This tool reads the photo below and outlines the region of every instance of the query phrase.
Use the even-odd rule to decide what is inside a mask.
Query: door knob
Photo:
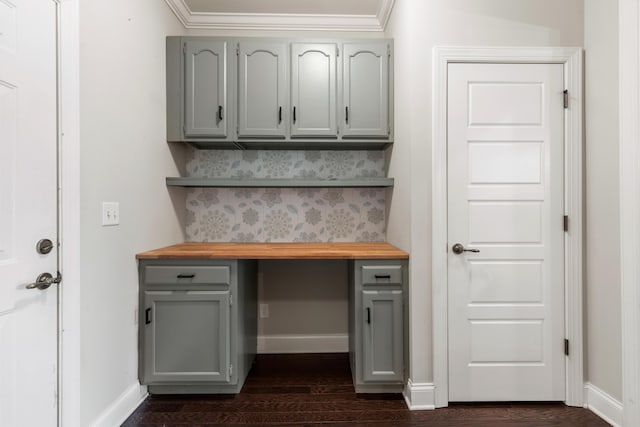
[[[467,252],[478,253],[481,251],[478,249],[466,249],[462,244],[458,243],[457,243],[452,246],[452,249],[453,253],[458,254],[462,254],[463,252]]]
[[[50,273],[46,272],[41,274],[37,277],[35,282],[30,284],[26,285],[26,289],[37,289],[44,290],[48,288],[53,284],[57,284],[61,282],[62,278],[59,271],[55,279]]]

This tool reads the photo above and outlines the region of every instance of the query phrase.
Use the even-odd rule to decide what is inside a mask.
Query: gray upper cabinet
[[[184,113],[184,134],[187,138],[191,137],[198,138],[202,137],[219,138],[224,138],[228,136],[227,105],[227,57],[228,41],[219,39],[203,38],[199,39],[185,39],[184,44],[184,97],[185,106]]]
[[[287,133],[288,104],[287,97],[288,93],[287,66],[287,42],[247,42],[241,41],[237,46],[238,58],[238,138],[285,138]]]
[[[388,42],[374,42],[370,43],[344,43],[343,48],[343,107],[342,111],[344,124],[343,137],[348,138],[370,137],[377,138],[388,138],[390,134],[389,117],[389,68],[390,46]]]
[[[337,138],[338,134],[336,111],[337,91],[337,44],[299,43],[291,43],[291,89],[292,117],[291,137],[324,137]]]
[[[307,41],[292,39],[196,37],[167,37],[167,141],[185,141],[198,148],[209,149],[349,149],[383,149],[393,142],[393,41],[388,39]]]

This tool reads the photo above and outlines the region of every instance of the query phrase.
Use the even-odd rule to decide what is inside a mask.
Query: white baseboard
[[[622,403],[618,401],[605,392],[600,389],[596,386],[590,383],[586,383],[584,387],[584,397],[585,407],[589,409],[604,420],[616,427],[622,426],[623,420],[623,407]]]
[[[93,427],[111,427],[121,425],[135,410],[145,399],[148,395],[146,386],[142,386],[138,381],[136,381],[106,408],[97,418],[94,422],[90,424]]]
[[[268,335],[258,336],[257,341],[257,353],[262,354],[291,353],[341,353],[348,352],[348,334],[329,334],[327,335]]]
[[[433,383],[414,383],[409,379],[404,391],[403,394],[407,405],[410,410],[435,410],[435,387]]]

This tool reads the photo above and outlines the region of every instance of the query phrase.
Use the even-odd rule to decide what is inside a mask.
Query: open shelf
[[[385,177],[370,177],[343,179],[317,179],[295,178],[205,178],[177,177],[166,177],[166,185],[176,187],[255,187],[259,188],[272,187],[281,187],[285,188],[304,187],[394,187],[394,179]]]

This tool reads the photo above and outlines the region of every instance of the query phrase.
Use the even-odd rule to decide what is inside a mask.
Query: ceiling
[[[384,31],[395,0],[165,0],[181,22],[187,28],[266,30],[350,31]]]

